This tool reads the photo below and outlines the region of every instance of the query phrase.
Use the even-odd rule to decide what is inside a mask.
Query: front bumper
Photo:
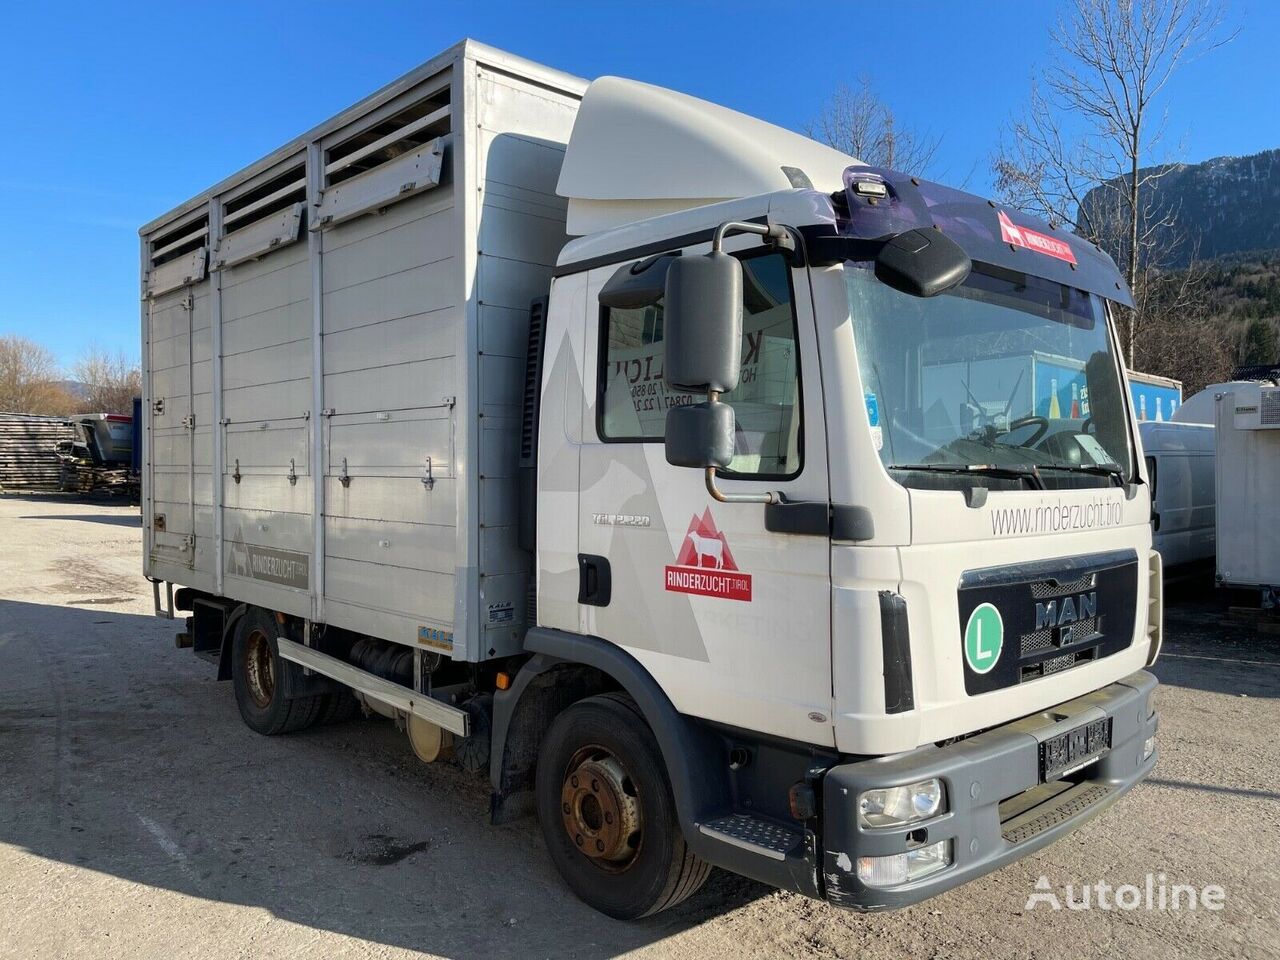
[[[1150,673],[1141,670],[1107,687],[1040,713],[946,746],[928,746],[903,754],[840,765],[826,772],[823,789],[823,887],[827,901],[862,911],[903,908],[984,874],[1043,847],[1079,827],[1148,775],[1156,763],[1159,748],[1144,760],[1144,743],[1157,732],[1158,718],[1150,703],[1157,681]],[[864,790],[908,784],[933,777],[942,779],[948,802],[945,814],[900,828],[863,829],[857,819],[857,799]],[[1112,719],[1111,750],[1071,779],[1072,784],[1051,796],[1040,786],[1040,742],[1074,727],[1106,716]],[[858,880],[856,866],[859,856],[883,856],[950,839],[953,859],[950,866],[924,878],[893,887],[867,887]]]

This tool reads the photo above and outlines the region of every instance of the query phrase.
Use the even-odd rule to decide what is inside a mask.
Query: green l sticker
[[[990,603],[984,602],[974,609],[967,622],[964,640],[965,657],[970,669],[978,674],[987,674],[999,660],[1003,644],[1003,621],[998,609]]]

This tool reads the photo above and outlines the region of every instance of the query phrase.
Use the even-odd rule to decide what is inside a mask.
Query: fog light
[[[1155,737],[1153,736],[1145,740],[1143,751],[1143,760],[1144,762],[1152,756],[1155,746]]]
[[[901,826],[933,817],[944,810],[942,783],[935,778],[904,786],[869,790],[859,795],[858,812],[860,825],[871,828]]]
[[[929,876],[949,866],[952,861],[952,841],[947,840],[899,854],[877,857],[859,857],[857,861],[857,873],[859,881],[869,887],[884,887],[898,885]]]

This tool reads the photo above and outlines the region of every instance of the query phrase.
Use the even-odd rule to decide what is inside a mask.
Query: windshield
[[[876,280],[869,264],[847,263],[845,276],[868,418],[879,455],[892,476],[904,485],[950,489],[978,485],[1004,489],[1117,485],[1132,477],[1131,449],[1121,381],[1107,329],[1104,305],[1098,296],[1050,281],[977,264],[963,286],[928,300],[903,294]]]

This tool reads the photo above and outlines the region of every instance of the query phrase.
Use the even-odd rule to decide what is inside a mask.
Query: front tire
[[[540,748],[536,777],[537,810],[550,856],[567,884],[580,899],[611,918],[630,920],[654,914],[678,904],[700,888],[710,872],[710,865],[689,851],[678,821],[670,785],[658,743],[633,700],[624,694],[611,693],[589,698],[569,707],[555,719]]]
[[[323,695],[291,696],[291,671],[298,670],[296,666],[280,658],[277,645],[278,628],[274,619],[267,611],[255,608],[248,611],[237,623],[232,645],[232,678],[236,701],[245,724],[259,734],[276,735],[300,730],[316,722],[325,703]]]

